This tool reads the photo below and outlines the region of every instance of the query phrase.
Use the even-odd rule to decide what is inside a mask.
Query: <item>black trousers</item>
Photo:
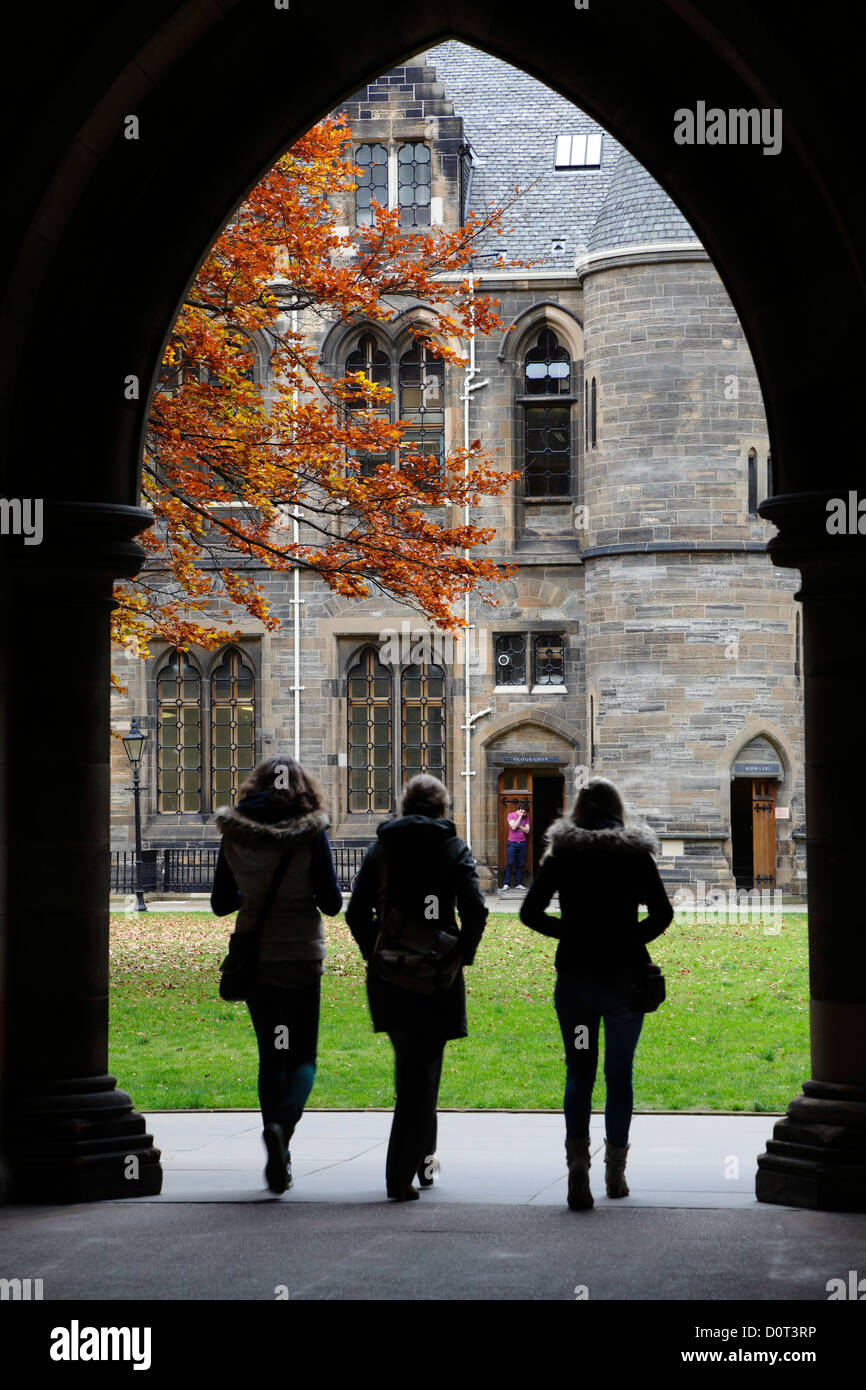
[[[313,985],[291,988],[258,983],[247,1001],[258,1043],[259,1057],[258,1088],[263,1124],[276,1123],[280,1125],[288,1145],[313,1086],[316,1066],[321,984],[317,982]]]
[[[389,1192],[407,1188],[419,1172],[424,1173],[428,1160],[435,1153],[437,1140],[437,1105],[445,1043],[441,1036],[396,1029],[388,1032],[395,1054],[395,1082],[396,1100],[386,1161],[386,1186]]]

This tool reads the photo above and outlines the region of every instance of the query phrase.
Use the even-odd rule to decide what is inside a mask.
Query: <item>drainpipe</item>
[[[464,643],[464,723],[462,727],[465,735],[464,767],[466,844],[471,848],[471,795],[472,779],[476,774],[472,766],[472,739],[473,725],[487,710],[473,716],[471,712],[471,698],[469,656],[469,637],[475,626],[470,623],[470,596],[467,591],[464,601],[465,638]],[[469,363],[465,378],[463,399],[464,411],[464,448],[468,451],[470,446],[470,401],[473,392],[488,385],[488,381],[473,382],[476,375],[474,315],[469,338]],[[468,279],[471,303],[474,298],[474,274],[470,271]],[[468,527],[470,520],[470,510],[467,502],[464,506],[463,524]],[[464,477],[468,479],[469,461],[467,452],[464,467]],[[464,558],[470,558],[468,549],[464,551]]]
[[[304,688],[300,682],[300,608],[303,601],[300,597],[300,567],[296,560],[293,575],[293,596],[292,601],[293,610],[294,684],[289,688],[293,694],[293,755],[296,761],[300,762],[300,694]],[[296,503],[293,510],[293,542],[296,547],[299,541],[299,521],[301,514]],[[292,309],[291,314],[292,333],[297,333],[298,323],[297,309]],[[293,405],[297,407],[298,395],[298,388],[294,385],[292,393]]]

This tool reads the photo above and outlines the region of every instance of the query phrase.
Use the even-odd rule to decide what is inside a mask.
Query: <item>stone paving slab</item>
[[[604,1195],[603,1116],[593,1115],[591,1183],[598,1205],[725,1208],[760,1207],[754,1196],[755,1161],[772,1132],[774,1116],[657,1115],[634,1116],[628,1167],[629,1198],[612,1200]],[[563,1206],[567,1198],[562,1115],[526,1112],[440,1112],[438,1156],[441,1168],[434,1188],[423,1193],[426,1206],[449,1203]],[[153,1202],[253,1202],[273,1199],[264,1186],[260,1116],[252,1112],[195,1113],[157,1112],[146,1116],[148,1127],[162,1153],[164,1183],[161,1195],[139,1200]],[[292,1143],[294,1186],[278,1201],[351,1203],[378,1202],[383,1198],[385,1155],[391,1121],[391,1112],[306,1112]]]

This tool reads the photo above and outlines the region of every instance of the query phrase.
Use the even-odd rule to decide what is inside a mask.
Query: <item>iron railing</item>
[[[137,878],[135,851],[111,850],[110,891],[114,894],[128,894],[140,889],[147,892],[180,893],[211,892],[219,850],[219,846],[207,847],[196,846],[143,850]],[[351,892],[367,845],[334,845],[332,849],[337,877],[343,892]]]

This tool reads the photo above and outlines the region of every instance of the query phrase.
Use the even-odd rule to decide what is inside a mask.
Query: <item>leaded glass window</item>
[[[240,784],[245,780],[254,765],[254,707],[255,685],[254,672],[235,648],[229,648],[213,672],[211,676],[211,801],[213,807],[235,802]]]
[[[373,648],[368,648],[348,674],[348,792],[350,812],[388,812],[392,803],[392,673],[380,662]]]
[[[758,487],[757,474],[757,452],[755,448],[751,448],[748,452],[747,463],[747,501],[748,515],[753,516],[757,515],[757,491]]]
[[[525,359],[525,391],[527,395],[546,395],[569,394],[571,361],[567,349],[561,346],[555,332],[545,327],[539,334],[536,345],[527,351]]]
[[[554,406],[525,406],[525,488],[527,497],[548,497],[567,496],[570,491],[570,410],[565,404]]]
[[[157,809],[159,813],[199,812],[202,804],[201,693],[201,676],[184,652],[175,652],[160,672],[157,681],[158,719],[157,764]]]
[[[389,355],[377,342],[371,334],[364,334],[354,351],[346,358],[346,373],[363,373],[374,385],[391,387],[391,360]],[[361,477],[369,477],[378,465],[387,461],[387,454],[378,454],[365,451],[360,451],[353,455]],[[370,410],[374,416],[388,420],[392,417],[390,404],[373,406],[359,391],[358,396],[347,403],[349,410]]]
[[[562,634],[537,634],[534,639],[534,684],[562,686],[565,682],[564,659],[564,640]]]
[[[434,455],[441,465],[444,455],[444,361],[436,358],[425,345],[418,342],[400,358],[399,375],[399,390],[400,418],[409,423],[403,434],[401,447],[407,452]]]
[[[526,685],[526,637],[519,634],[496,636],[495,643],[496,685]]]
[[[380,144],[361,144],[355,152],[354,163],[359,166],[360,172],[357,176],[357,186],[355,192],[355,204],[356,226],[361,227],[373,226],[373,214],[371,204],[373,200],[387,208],[388,204],[388,152],[386,147]]]
[[[437,665],[412,665],[403,670],[401,687],[402,733],[402,778],[404,783],[414,776],[425,773],[445,781],[445,672]]]
[[[423,143],[408,143],[400,146],[397,153],[397,193],[401,228],[431,227],[431,155],[429,146]]]
[[[525,395],[541,398],[537,402],[524,405],[525,427],[525,458],[524,475],[526,496],[531,498],[567,496],[571,490],[571,472],[570,405],[565,401],[557,402],[555,398],[570,394],[571,362],[569,354],[551,329],[545,327],[539,334],[535,346],[527,351],[525,361]]]

